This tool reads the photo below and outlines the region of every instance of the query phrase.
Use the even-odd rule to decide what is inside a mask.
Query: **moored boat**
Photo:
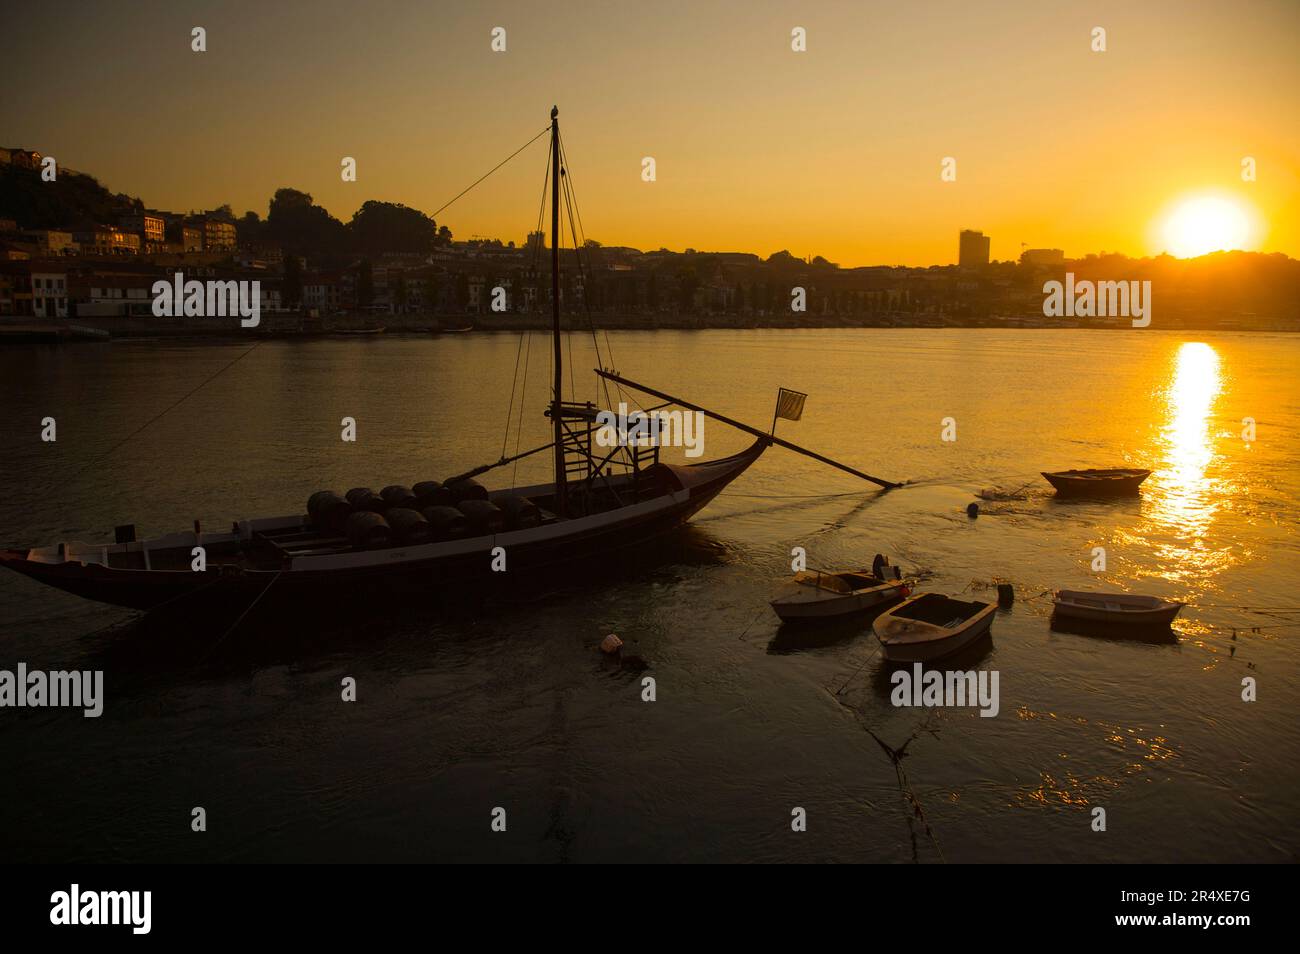
[[[146,610],[203,594],[230,603],[248,598],[247,612],[274,587],[273,599],[311,594],[326,600],[360,593],[423,592],[448,586],[500,585],[550,570],[575,571],[582,561],[607,561],[610,554],[639,549],[688,520],[775,443],[889,488],[897,486],[680,399],[665,399],[749,433],[756,439],[745,449],[715,460],[684,464],[662,463],[658,441],[620,441],[611,448],[600,438],[602,411],[594,402],[564,401],[565,367],[561,329],[560,235],[562,162],[557,110],[551,110],[550,149],[552,379],[548,407],[550,442],[472,469],[445,480],[386,486],[379,495],[367,487],[312,493],[304,512],[235,522],[228,530],[204,531],[196,520],[193,530],[137,541],[134,525],[119,525],[114,544],[59,542],[49,546],[0,548],[0,565],[84,598]],[[492,493],[472,478],[547,450],[551,453],[551,481]],[[598,366],[600,378],[651,393],[658,393]],[[376,335],[385,329],[374,326],[346,333]],[[597,363],[609,357],[596,341]],[[574,260],[585,269],[575,237]]]
[[[995,605],[978,601],[962,601],[938,593],[925,593],[911,598],[901,604],[886,611],[873,622],[873,629],[881,644],[884,657],[892,662],[927,662],[953,654],[970,645],[990,630]]]
[[[1151,470],[1118,468],[1114,469],[1078,469],[1053,472],[1042,472],[1042,476],[1054,487],[1059,495],[1068,496],[1124,496],[1137,494],[1142,483],[1150,474]]]
[[[1133,594],[1056,590],[1053,597],[1054,610],[1057,615],[1078,619],[1127,625],[1159,625],[1171,623],[1186,604],[1182,602],[1168,601],[1157,597]]]
[[[806,570],[797,573],[783,588],[780,595],[769,604],[783,621],[795,621],[838,617],[871,609],[910,596],[910,584],[901,580],[884,580],[865,570],[835,572],[816,570]]]

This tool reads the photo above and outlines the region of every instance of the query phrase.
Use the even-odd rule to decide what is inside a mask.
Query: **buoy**
[[[1002,606],[1009,606],[1013,604],[1014,600],[1014,589],[1012,584],[1008,583],[997,583],[998,603]]]
[[[979,514],[979,505],[975,502],[971,502],[966,509],[967,516],[973,519],[977,518]]]
[[[605,653],[609,655],[617,654],[621,649],[623,645],[623,641],[616,635],[611,633],[605,636],[600,644],[600,649]]]

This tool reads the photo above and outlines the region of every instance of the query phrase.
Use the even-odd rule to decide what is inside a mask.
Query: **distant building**
[[[142,245],[140,236],[122,229],[109,226],[95,225],[74,230],[73,238],[78,244],[83,254],[103,256],[132,256],[140,254]]]
[[[959,237],[959,267],[975,267],[988,266],[990,259],[990,238],[986,236],[980,231],[962,230]]]
[[[73,238],[73,234],[67,231],[44,229],[23,231],[22,236],[24,240],[36,246],[38,254],[42,256],[60,256],[77,254],[79,247]]]
[[[33,170],[39,168],[43,157],[39,152],[29,150],[0,148],[0,164],[13,166]]]
[[[1020,257],[1021,264],[1037,266],[1051,266],[1064,264],[1066,254],[1060,249],[1026,249]]]
[[[38,318],[66,318],[68,314],[68,292],[66,272],[44,271],[32,270],[31,277],[32,315]]]
[[[342,280],[340,275],[336,273],[304,275],[302,282],[302,307],[309,309],[314,309],[323,314],[330,314],[339,310],[342,306]]]
[[[232,222],[210,217],[203,219],[204,251],[234,251],[237,246],[236,225]]]
[[[203,251],[203,229],[199,226],[188,224],[178,219],[174,219],[166,225],[164,233],[168,251],[179,253],[194,253]]]
[[[121,228],[141,236],[144,249],[148,254],[162,250],[165,240],[165,221],[161,215],[147,212],[139,212],[123,216],[118,223]]]

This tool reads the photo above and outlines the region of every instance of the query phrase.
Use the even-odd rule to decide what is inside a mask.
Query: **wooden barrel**
[[[381,490],[380,495],[389,508],[399,507],[404,508],[410,508],[416,504],[416,496],[410,488],[402,485],[389,485]]]
[[[346,496],[354,511],[367,511],[381,513],[386,509],[386,505],[381,497],[368,487],[358,487],[349,490]]]
[[[492,503],[486,500],[476,499],[467,499],[458,503],[457,507],[465,517],[469,524],[471,535],[492,534],[502,532],[505,528],[505,515],[502,510]]]
[[[429,524],[434,539],[439,540],[458,539],[467,536],[469,532],[469,523],[463,514],[455,507],[443,505],[435,505],[423,509],[422,514]]]
[[[342,530],[353,508],[347,500],[332,491],[319,491],[310,496],[307,507],[309,519],[312,525],[322,529]]]
[[[373,512],[353,512],[347,519],[346,531],[350,544],[356,549],[377,549],[392,545],[392,532],[384,516]]]
[[[488,493],[485,487],[471,479],[464,479],[447,485],[447,489],[451,492],[454,503],[458,504],[467,500],[473,500],[488,501]]]
[[[433,529],[423,515],[417,510],[399,507],[391,507],[384,516],[392,530],[397,543],[404,545],[417,545],[431,542],[433,535]]]
[[[541,515],[537,506],[528,498],[518,495],[504,495],[497,498],[494,502],[504,513],[506,529],[511,530],[531,529],[540,525],[541,521]]]
[[[416,496],[418,504],[421,509],[432,506],[448,506],[454,504],[455,500],[454,495],[440,482],[435,480],[417,482],[412,488]]]

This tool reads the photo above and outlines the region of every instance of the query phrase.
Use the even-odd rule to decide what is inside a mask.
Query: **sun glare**
[[[1179,258],[1190,258],[1218,251],[1245,249],[1250,242],[1252,229],[1251,219],[1242,205],[1232,199],[1216,196],[1200,196],[1183,200],[1176,204],[1164,220],[1160,232],[1160,248]]]

